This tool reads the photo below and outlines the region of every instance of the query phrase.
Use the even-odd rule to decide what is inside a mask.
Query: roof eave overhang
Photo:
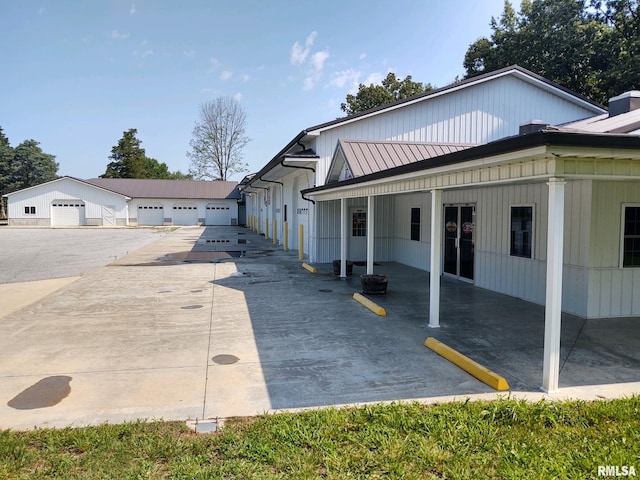
[[[582,159],[593,158],[608,159],[615,158],[640,160],[640,137],[602,134],[598,135],[588,135],[562,132],[544,132],[509,138],[445,155],[340,182],[303,190],[303,195],[318,199],[329,194],[336,194],[364,186],[370,186],[413,178],[419,175],[427,176],[471,168],[481,168],[489,165],[515,161],[526,158]],[[585,178],[590,176],[584,173]]]

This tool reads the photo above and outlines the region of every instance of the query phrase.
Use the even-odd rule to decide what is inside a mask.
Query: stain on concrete
[[[181,309],[189,310],[192,309],[196,309],[203,308],[203,305],[189,305],[185,306],[182,306]]]
[[[215,363],[221,365],[228,365],[236,363],[240,360],[237,356],[228,354],[221,354],[213,357],[212,360]]]
[[[70,394],[71,390],[70,383],[73,377],[65,376],[50,376],[42,379],[33,385],[21,392],[6,404],[10,407],[19,410],[27,410],[51,407],[57,405]]]

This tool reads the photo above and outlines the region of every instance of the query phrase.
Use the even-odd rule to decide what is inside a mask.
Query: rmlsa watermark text
[[[599,465],[597,471],[598,476],[605,477],[636,477],[636,471],[634,466],[624,465]]]

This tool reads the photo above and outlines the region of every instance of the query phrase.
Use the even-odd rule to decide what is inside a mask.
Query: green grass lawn
[[[409,479],[452,478],[574,479],[597,478],[599,465],[633,466],[640,476],[640,396],[628,399],[592,402],[528,402],[511,400],[441,404],[433,406],[410,403],[339,409],[332,408],[293,414],[282,414],[230,420],[215,434],[195,434],[180,422],[144,422],[83,428],[43,429],[28,432],[0,431],[0,478],[63,478],[67,479],[126,478],[212,478],[231,479],[272,478],[305,479],[386,478]]]

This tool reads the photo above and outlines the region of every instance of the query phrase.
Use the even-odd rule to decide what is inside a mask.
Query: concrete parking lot
[[[83,275],[0,319],[0,428],[81,425],[147,418],[191,420],[256,414],[286,409],[395,400],[443,401],[453,398],[493,398],[497,393],[422,345],[427,336],[435,336],[507,378],[513,396],[541,398],[543,308],[457,282],[443,281],[442,329],[427,328],[428,274],[390,262],[375,268],[391,276],[388,295],[376,299],[389,313],[381,318],[351,299],[359,287],[359,267],[354,267],[354,276],[344,281],[334,276],[329,265],[319,265],[315,276],[302,268],[295,252],[284,252],[266,239],[240,227],[187,227],[170,233],[160,234],[137,249]],[[617,320],[615,335],[601,335],[606,325],[563,316],[562,391],[550,398],[598,398],[640,392],[640,337],[632,319]]]

